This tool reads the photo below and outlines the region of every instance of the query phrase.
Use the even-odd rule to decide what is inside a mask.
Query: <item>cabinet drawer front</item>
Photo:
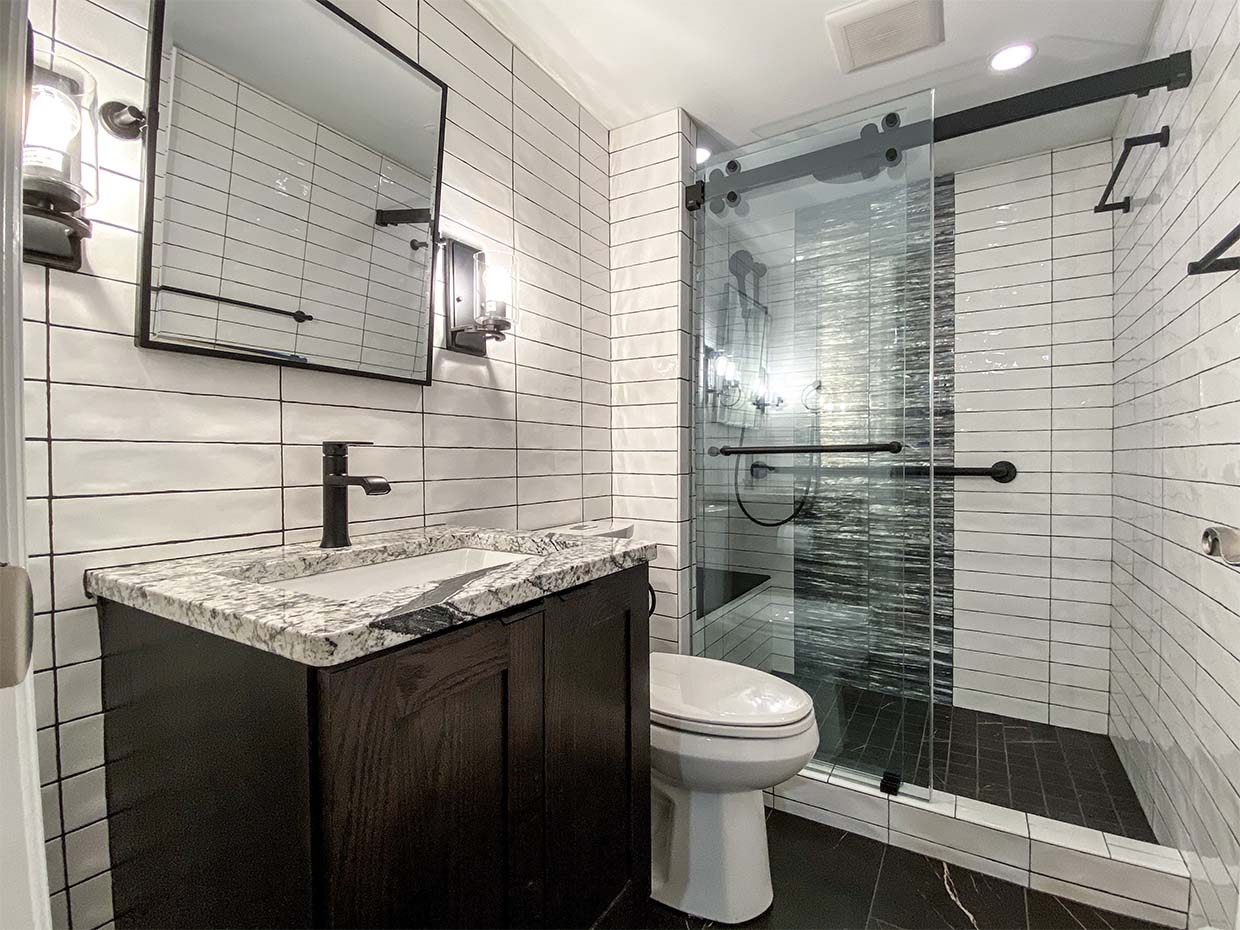
[[[536,614],[512,623],[486,621],[345,669],[320,673],[320,750],[323,844],[327,879],[326,918],[331,926],[402,927],[495,927],[538,923],[541,900],[542,615]]]

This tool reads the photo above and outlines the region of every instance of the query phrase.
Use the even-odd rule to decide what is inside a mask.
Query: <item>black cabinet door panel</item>
[[[649,787],[648,642],[645,587],[630,571],[546,599],[544,689],[547,844],[546,850],[547,926],[590,927],[625,890],[642,897],[649,894]]]
[[[542,739],[542,614],[536,613],[512,622],[484,621],[417,646],[319,675],[322,846],[326,879],[325,914],[328,925],[342,927],[481,927],[530,926],[541,922],[542,885],[541,775]]]

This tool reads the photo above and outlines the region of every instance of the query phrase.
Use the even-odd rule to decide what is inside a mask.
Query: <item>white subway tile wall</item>
[[[55,926],[91,930],[113,920],[105,803],[98,629],[80,580],[86,568],[317,539],[319,442],[331,438],[372,439],[377,447],[355,450],[353,467],[392,479],[391,496],[351,498],[355,533],[450,522],[530,528],[612,515],[609,135],[603,127],[463,0],[368,0],[344,4],[350,13],[449,84],[441,232],[483,246],[494,243],[521,252],[523,287],[516,338],[492,346],[487,360],[437,350],[431,388],[134,348],[132,338],[140,239],[141,147],[103,137],[100,202],[88,212],[95,224],[80,275],[24,266],[29,535],[37,611],[36,692],[48,859]],[[141,0],[31,0],[37,46],[81,59],[97,76],[103,98],[143,104],[147,9]],[[444,331],[442,316],[434,322],[439,345]],[[675,584],[671,570],[659,582]]]
[[[610,131],[611,257],[611,340],[614,354],[611,369],[611,406],[614,470],[612,488],[615,517],[634,520],[634,536],[659,542],[659,556],[651,567],[651,583],[657,593],[656,610],[651,619],[651,648],[670,652],[689,651],[689,625],[693,611],[690,490],[691,473],[690,390],[693,375],[690,350],[692,230],[691,215],[683,209],[684,184],[691,180],[696,127],[682,110],[671,111]]]
[[[956,175],[956,369],[955,462],[960,465],[988,465],[1006,458],[1020,470],[1010,485],[972,478],[957,478],[955,497],[954,703],[964,707],[1103,733],[1108,729],[1111,478],[1111,214],[1092,212],[1112,168],[1109,140],[965,171]]]
[[[1183,850],[1192,879],[1193,926],[1236,927],[1240,842],[1240,573],[1198,550],[1201,533],[1209,524],[1240,526],[1237,455],[1240,450],[1240,340],[1237,336],[1240,281],[1232,274],[1186,275],[1186,263],[1197,260],[1240,222],[1240,55],[1240,13],[1234,0],[1167,0],[1152,33],[1149,57],[1191,49],[1194,79],[1190,89],[1127,102],[1112,139],[1117,154],[1124,138],[1170,126],[1170,146],[1135,149],[1120,185],[1134,200],[1130,214],[1115,214],[1114,280],[1115,454],[1111,630],[1112,672],[1110,707],[1112,737],[1159,839]]]
[[[694,618],[694,636],[700,638],[701,655],[764,670],[771,670],[773,656],[781,656],[791,664],[792,645],[790,625],[788,633],[782,637],[775,634],[783,629],[772,622],[773,583],[768,579],[749,591],[700,618]]]

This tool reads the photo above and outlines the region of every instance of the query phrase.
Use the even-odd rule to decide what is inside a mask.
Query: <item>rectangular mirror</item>
[[[147,107],[156,131],[148,130],[146,223],[138,343],[144,346],[429,384],[433,308],[431,306],[447,86],[326,0],[155,0],[153,71]]]

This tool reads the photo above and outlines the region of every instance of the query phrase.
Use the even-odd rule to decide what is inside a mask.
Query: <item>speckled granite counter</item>
[[[588,538],[543,532],[516,532],[445,526],[364,536],[348,549],[324,550],[311,543],[87,571],[84,584],[88,593],[313,666],[329,666],[343,663],[511,608],[655,559],[657,545],[628,539]],[[282,589],[271,582],[465,547],[496,550],[540,556],[354,600],[340,600]]]

